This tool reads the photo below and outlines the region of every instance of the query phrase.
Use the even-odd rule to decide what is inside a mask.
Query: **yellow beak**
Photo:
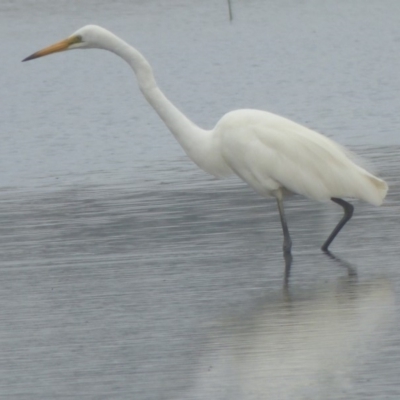
[[[23,60],[21,61],[28,61],[34,59],[54,53],[59,52],[65,51],[66,50],[73,44],[81,42],[82,40],[80,36],[72,36],[68,38],[58,42],[45,48],[34,53]]]

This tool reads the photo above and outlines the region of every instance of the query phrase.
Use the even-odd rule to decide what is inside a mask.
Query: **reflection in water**
[[[278,301],[269,295],[261,300],[257,307],[244,315],[223,321],[218,325],[209,339],[207,352],[198,370],[197,382],[191,398],[196,399],[212,398],[217,399],[331,399],[351,389],[353,372],[360,363],[360,358],[376,349],[376,339],[383,330],[383,326],[390,318],[394,296],[391,286],[388,282],[379,280],[367,283],[359,284],[354,277],[348,277],[332,287],[322,286],[311,292],[297,292],[285,295]]]
[[[0,204],[0,248],[2,256],[2,278],[0,285],[3,306],[0,310],[0,393],[6,398],[23,393],[35,393],[29,400],[49,398],[57,391],[81,399],[101,398],[106,393],[113,399],[246,399],[265,398],[326,399],[356,381],[355,388],[346,391],[346,400],[365,399],[364,394],[354,394],[366,387],[375,393],[380,393],[383,380],[386,385],[380,400],[397,388],[398,332],[375,329],[385,318],[384,308],[391,303],[391,290],[385,282],[375,281],[378,265],[385,265],[379,270],[398,287],[398,209],[389,207],[378,213],[359,212],[364,218],[355,218],[344,236],[335,243],[335,251],[359,267],[360,280],[373,281],[369,285],[357,283],[352,275],[333,288],[324,282],[336,282],[338,276],[349,275],[347,263],[337,258],[330,259],[319,250],[321,234],[328,230],[337,215],[328,213],[325,206],[298,199],[288,202],[288,213],[295,236],[294,266],[289,289],[282,298],[282,256],[279,249],[281,229],[274,205],[259,198],[249,191],[233,186],[217,189],[194,181],[175,189],[168,187],[155,191],[137,190],[136,186],[77,186],[47,193],[4,192]],[[357,360],[369,356],[370,348],[360,346],[383,337],[388,344],[367,372],[350,370]],[[253,304],[264,292],[270,295]],[[221,315],[235,316],[221,322]],[[9,368],[10,353],[15,367]],[[377,241],[384,251],[376,252]],[[391,233],[382,240],[382,231]],[[371,385],[364,385],[366,380],[376,383]]]
[[[285,262],[284,277],[284,286],[285,288],[288,287],[290,275],[291,268],[293,260],[293,257],[291,252],[287,252],[285,250],[283,254]]]
[[[348,271],[348,275],[351,276],[357,276],[357,271],[355,267],[348,262],[337,256],[328,250],[323,252],[328,256],[328,257],[336,262],[339,266],[344,268]]]
[[[337,256],[328,250],[323,250],[323,253],[336,263],[340,267],[346,269],[349,277],[352,276],[357,276],[357,272],[356,268],[347,261]],[[285,264],[284,277],[284,290],[287,290],[289,286],[289,282],[291,267],[293,260],[291,253],[288,254],[284,253]]]

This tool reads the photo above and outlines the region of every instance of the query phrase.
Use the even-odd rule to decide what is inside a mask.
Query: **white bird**
[[[101,27],[93,25],[87,25],[63,40],[41,50],[24,59],[26,61],[64,50],[94,48],[108,50],[123,58],[133,69],[142,93],[161,118],[183,148],[187,155],[203,170],[219,178],[235,174],[262,196],[276,198],[284,236],[283,249],[285,261],[285,279],[288,279],[292,259],[291,252],[292,244],[284,212],[283,199],[286,194],[295,193],[317,201],[331,200],[343,207],[345,214],[322,246],[322,250],[327,252],[329,246],[337,234],[351,217],[353,212],[353,206],[341,197],[347,197],[360,199],[377,206],[381,205],[389,187],[384,181],[376,177],[354,162],[349,152],[328,138],[316,132],[283,117],[264,111],[249,109],[243,109],[227,112],[212,130],[203,130],[191,121],[167,99],[156,83],[151,66],[140,52],[112,33]]]

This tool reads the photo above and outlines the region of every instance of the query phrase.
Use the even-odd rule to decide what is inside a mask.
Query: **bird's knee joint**
[[[286,253],[291,253],[292,243],[291,239],[290,241],[285,242],[283,245],[283,252]]]

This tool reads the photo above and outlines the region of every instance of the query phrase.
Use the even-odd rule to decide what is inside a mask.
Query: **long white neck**
[[[113,34],[108,31],[107,40],[102,42],[102,48],[111,51],[125,60],[132,68],[136,75],[139,86],[144,96],[176,138],[187,154],[199,167],[207,172],[216,176],[221,176],[226,175],[226,171],[222,173],[218,171],[221,166],[222,157],[218,148],[216,148],[213,138],[213,131],[203,130],[191,121],[177,108],[172,104],[158,87],[153,74],[151,66],[141,53]]]

